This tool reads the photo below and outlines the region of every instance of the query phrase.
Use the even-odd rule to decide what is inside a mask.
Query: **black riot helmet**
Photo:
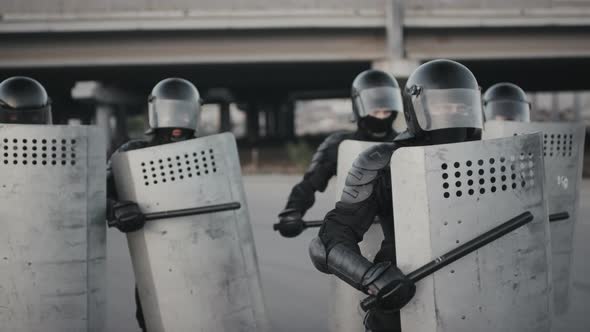
[[[0,83],[0,123],[31,124],[52,124],[51,103],[46,91],[40,83],[32,78],[20,76],[7,78]]]
[[[399,86],[396,80],[390,75],[382,71],[376,70],[367,70],[357,75],[352,84],[351,94],[354,116],[360,130],[370,136],[379,137],[386,137],[392,130],[392,124],[398,113],[403,111],[403,103]]]
[[[187,80],[179,78],[167,78],[156,84],[149,97],[149,127],[148,134],[153,134],[162,136],[172,141],[186,139],[194,136],[198,126],[201,110],[201,102],[199,92],[195,86]]]
[[[481,105],[481,93],[475,77],[467,67],[455,61],[441,59],[427,62],[418,67],[409,77],[403,92],[404,102],[404,111],[409,131],[402,137],[407,136],[423,140],[428,144],[438,144],[480,139],[483,123]]]
[[[526,94],[519,86],[511,83],[503,82],[505,83],[498,83],[490,87],[483,95],[483,105],[485,120],[496,120],[530,122],[530,104],[527,99]]]

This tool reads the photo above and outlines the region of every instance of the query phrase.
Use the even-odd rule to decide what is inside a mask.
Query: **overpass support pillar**
[[[294,115],[295,107],[295,101],[288,100],[279,105],[278,114],[278,121],[277,128],[279,137],[290,141],[295,138],[295,113]]]
[[[94,124],[100,128],[101,128],[105,136],[107,151],[107,155],[111,156],[109,155],[113,152],[113,135],[111,125],[111,119],[114,113],[114,109],[112,105],[106,104],[97,104],[95,113]]]
[[[405,50],[404,29],[403,23],[404,19],[404,0],[391,0],[386,2],[386,26],[387,46],[386,58],[373,61],[372,68],[385,71],[395,76],[400,84],[406,79],[419,64],[418,61],[407,59]]]
[[[258,141],[260,136],[259,115],[258,103],[248,103],[246,108],[247,134],[248,140],[253,143]]]
[[[227,132],[232,130],[231,120],[230,107],[230,103],[224,101],[219,104],[219,109],[220,115],[219,113],[220,119],[219,123],[220,125],[219,132]]]
[[[377,60],[372,62],[372,68],[380,70],[387,72],[391,74],[397,79],[401,87],[405,81],[414,70],[420,65],[419,61],[404,59],[395,59],[391,58],[387,59]]]

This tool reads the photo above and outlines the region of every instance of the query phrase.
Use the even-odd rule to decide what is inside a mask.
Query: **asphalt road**
[[[284,239],[272,230],[272,225],[276,220],[276,215],[283,207],[291,187],[299,180],[300,176],[266,175],[264,176],[245,176],[245,184],[259,261],[266,306],[274,331],[296,332],[301,331],[327,331],[328,325],[329,277],[320,273],[312,266],[307,253],[307,248],[310,241],[316,234],[317,230],[308,230],[296,239]],[[134,279],[125,237],[116,230],[108,230],[108,331],[113,332],[139,331],[135,319],[135,305],[133,295]],[[556,321],[556,327],[561,327],[560,331],[590,331],[590,260],[586,257],[590,247],[590,181],[585,181],[582,189],[581,206],[581,216],[575,239],[576,256],[574,260],[572,301],[567,316]],[[306,220],[321,219],[332,206],[334,194],[330,186],[326,193],[319,194],[314,208],[307,213]]]

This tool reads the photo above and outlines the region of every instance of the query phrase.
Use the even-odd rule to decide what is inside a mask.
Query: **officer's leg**
[[[146,325],[145,327],[145,322],[142,309],[141,304],[139,297],[137,286],[135,287],[135,291],[136,311],[136,317],[138,324],[142,330],[143,332],[147,332]]]
[[[401,327],[399,311],[385,312],[378,310],[372,310],[367,313],[364,321],[366,332],[401,332]]]

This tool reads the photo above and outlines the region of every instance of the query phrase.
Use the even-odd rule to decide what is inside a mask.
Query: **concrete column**
[[[113,115],[113,108],[111,105],[103,104],[97,104],[96,109],[94,123],[96,125],[103,130],[105,138],[107,150],[107,155],[110,155],[113,151],[113,147],[112,145],[113,141],[113,137],[111,125],[111,119]]]
[[[284,129],[283,137],[290,141],[294,140],[295,136],[295,101],[288,100],[281,107],[283,127]]]
[[[395,76],[398,80],[407,78],[419,64],[418,61],[407,59],[405,53],[404,28],[403,24],[404,18],[404,5],[403,0],[388,0],[386,4],[386,58],[377,60],[372,63],[372,68],[385,71]]]
[[[254,142],[258,141],[260,135],[259,116],[259,111],[257,103],[248,103],[246,108],[247,126],[247,134],[249,142]]]
[[[219,115],[220,123],[219,132],[227,132],[232,130],[231,120],[230,107],[230,103],[228,102],[222,102],[220,103],[219,104]]]
[[[274,103],[265,105],[264,111],[265,117],[265,137],[276,137],[278,134],[278,125],[277,118],[276,105]]]
[[[118,106],[114,111],[113,117],[111,117],[115,119],[115,124],[114,128],[111,128],[112,136],[112,142],[113,148],[116,148],[129,140],[127,121],[128,111],[127,113],[128,106]]]
[[[551,100],[552,104],[550,118],[553,121],[558,121],[560,117],[559,101],[558,96],[558,92],[553,92],[551,95]]]
[[[582,103],[581,98],[581,94],[578,92],[574,92],[573,95],[573,107],[574,117],[576,121],[580,121],[581,119],[581,107]]]
[[[390,0],[386,2],[386,24],[387,46],[387,51],[388,57],[394,60],[397,60],[405,58],[405,49],[403,33],[404,5],[402,0]]]

